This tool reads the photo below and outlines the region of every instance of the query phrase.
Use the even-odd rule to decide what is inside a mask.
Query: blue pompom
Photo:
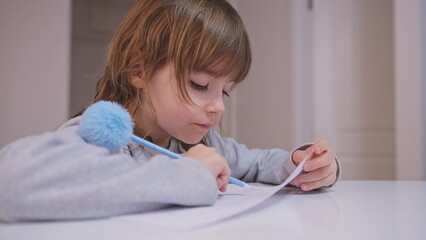
[[[107,148],[111,153],[116,152],[121,148],[125,146],[131,141],[131,137],[133,133],[133,123],[130,115],[125,108],[116,103],[105,101],[99,101],[87,108],[83,114],[79,126],[80,135],[86,142]]]

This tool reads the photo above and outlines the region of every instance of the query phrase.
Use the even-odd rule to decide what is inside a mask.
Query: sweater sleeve
[[[231,168],[233,177],[240,179],[247,182],[258,182],[274,184],[279,184],[283,182],[296,167],[292,161],[291,161],[289,152],[277,148],[269,149],[249,149],[246,145],[239,143],[232,138],[222,138],[218,132],[212,130],[208,133],[207,142],[210,145],[218,149],[218,150],[227,160]]]
[[[216,201],[218,192],[215,180],[208,170],[195,160],[188,158],[174,160],[162,155],[155,156],[143,163],[139,163],[125,153],[110,154],[107,150],[87,143],[76,134],[65,131],[57,131],[35,136],[27,137],[11,143],[0,150],[0,221],[37,220],[53,220],[95,218],[148,211],[172,205],[198,206],[203,205],[211,205]]]

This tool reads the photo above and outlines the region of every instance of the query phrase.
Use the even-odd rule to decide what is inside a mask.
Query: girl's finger
[[[227,187],[229,180],[229,178],[218,176],[218,178],[216,179],[219,191],[224,192],[226,192]]]
[[[297,165],[299,165],[301,161],[305,158],[308,153],[305,152],[307,151],[298,150],[294,152],[292,156],[293,158],[293,162]]]
[[[334,183],[335,177],[333,174],[331,174],[326,177],[318,181],[303,183],[300,186],[300,188],[304,191],[310,191],[321,187],[325,187],[329,186]]]
[[[298,176],[294,179],[294,184],[295,182],[296,186],[299,186],[304,183],[315,182],[325,178],[332,174],[333,174],[333,172],[332,168],[328,167],[324,167],[314,171],[302,174]]]
[[[309,172],[326,166],[334,164],[337,168],[337,164],[335,162],[335,158],[333,154],[330,152],[328,151],[324,153],[318,156],[318,155],[305,163],[303,169],[305,172]]]
[[[314,153],[318,154],[322,154],[321,153],[328,150],[329,149],[329,145],[327,141],[323,140],[320,140],[318,141],[311,146],[312,150],[313,148]]]

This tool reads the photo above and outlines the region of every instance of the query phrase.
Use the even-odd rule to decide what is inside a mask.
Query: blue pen
[[[167,149],[161,147],[153,143],[146,140],[135,135],[132,135],[131,138],[134,142],[136,142],[145,147],[156,152],[163,154],[174,159],[178,159],[182,158],[182,156]],[[249,187],[249,185],[242,181],[232,177],[229,178],[229,183],[242,187]]]

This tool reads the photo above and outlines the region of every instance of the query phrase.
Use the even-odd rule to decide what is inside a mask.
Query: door
[[[314,1],[313,25],[314,33],[314,69],[315,135],[330,139],[331,143],[335,148],[343,166],[345,179],[395,179],[395,134],[394,107],[393,24],[393,2],[386,0],[327,0]]]

